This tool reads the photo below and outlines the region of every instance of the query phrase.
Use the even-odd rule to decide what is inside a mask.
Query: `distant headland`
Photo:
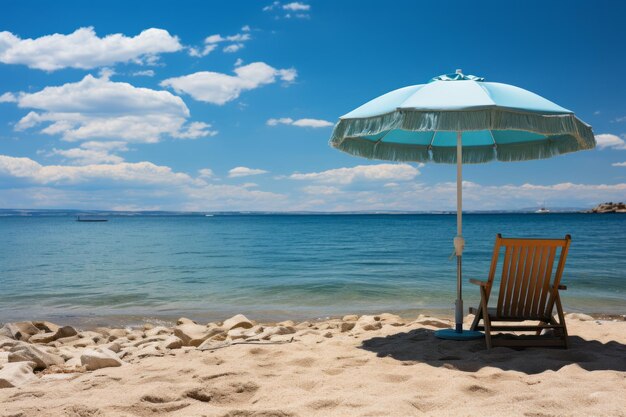
[[[626,213],[626,204],[622,202],[607,202],[599,204],[595,207],[590,210],[586,211],[586,213]]]

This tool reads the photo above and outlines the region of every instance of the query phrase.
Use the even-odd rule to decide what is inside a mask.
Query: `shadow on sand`
[[[484,367],[494,367],[504,370],[511,370],[531,374],[536,374],[548,370],[555,371],[567,365],[576,364],[587,371],[608,370],[626,372],[626,345],[614,341],[603,343],[594,340],[588,341],[576,336],[569,336],[570,349],[552,348],[536,348],[516,349],[497,347],[490,350],[486,349],[484,340],[466,341],[458,341],[442,340],[435,337],[433,330],[423,329],[416,329],[408,332],[399,333],[385,337],[375,337],[364,341],[360,348],[376,353],[378,357],[388,357],[408,363],[425,363],[435,367],[443,367],[468,372],[475,372]]]

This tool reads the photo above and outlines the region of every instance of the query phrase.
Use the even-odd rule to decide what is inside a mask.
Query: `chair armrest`
[[[483,286],[487,286],[488,284],[488,282],[487,281],[483,281],[475,279],[470,279],[469,282],[476,285]]]

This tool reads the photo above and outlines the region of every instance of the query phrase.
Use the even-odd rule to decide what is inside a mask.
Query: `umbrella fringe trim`
[[[553,156],[596,147],[591,127],[578,119],[572,114],[548,115],[499,109],[484,110],[456,112],[448,111],[434,112],[412,111],[402,110],[368,118],[356,119],[341,119],[335,127],[330,142],[331,146],[351,154],[371,159],[378,159],[407,162],[425,162],[456,163],[456,147],[440,147],[434,146],[393,144],[361,138],[397,129],[411,131],[466,131],[489,130],[521,130],[546,135],[547,139],[529,142],[502,144],[495,146],[471,146],[463,148],[463,163],[481,163],[494,160],[505,161],[519,161],[548,158]]]

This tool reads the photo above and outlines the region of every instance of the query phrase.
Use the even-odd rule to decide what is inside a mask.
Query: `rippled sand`
[[[241,344],[205,351],[190,347],[171,350],[159,357],[135,358],[123,366],[89,372],[40,374],[37,381],[15,388],[0,389],[0,416],[372,416],[626,416],[626,321],[582,320],[568,316],[571,349],[527,349],[518,351],[506,348],[485,349],[483,341],[461,342],[437,340],[433,333],[444,321],[424,319],[384,325],[379,329],[341,331],[341,320],[331,320],[299,326],[296,333],[271,339],[285,344]]]

